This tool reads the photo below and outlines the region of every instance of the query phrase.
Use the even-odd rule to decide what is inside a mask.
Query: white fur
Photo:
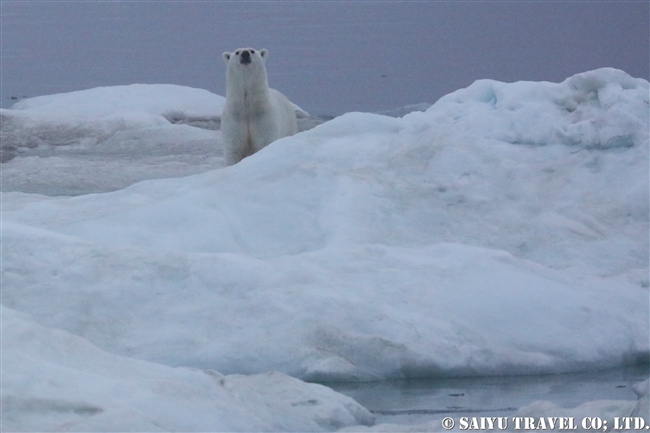
[[[221,128],[224,145],[226,165],[232,165],[253,154],[277,139],[297,133],[298,129],[295,111],[290,101],[278,91],[269,88],[265,66],[268,53],[265,49],[240,48],[233,53],[223,52],[223,57],[227,65],[226,86],[226,100],[221,119]],[[250,63],[246,64],[240,63],[245,51],[249,51]]]

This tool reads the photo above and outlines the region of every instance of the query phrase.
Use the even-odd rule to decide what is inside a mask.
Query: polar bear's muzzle
[[[250,64],[252,61],[251,57],[251,53],[247,50],[243,50],[240,57],[240,63],[243,64]]]

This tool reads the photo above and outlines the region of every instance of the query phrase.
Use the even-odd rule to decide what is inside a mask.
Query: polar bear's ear
[[[223,53],[223,58],[226,63],[230,60],[231,54],[232,53],[226,52]]]
[[[268,57],[268,51],[265,49],[261,49],[260,52],[261,57],[265,59],[269,58]]]

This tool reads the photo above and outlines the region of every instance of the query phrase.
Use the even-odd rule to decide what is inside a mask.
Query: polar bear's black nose
[[[243,50],[241,54],[240,61],[240,63],[246,64],[251,63],[251,56],[249,51],[247,50]]]

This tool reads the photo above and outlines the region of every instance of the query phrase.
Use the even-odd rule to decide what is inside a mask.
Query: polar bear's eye
[[[251,54],[255,54],[255,50],[252,49],[250,50]]]
[[[236,51],[235,54],[238,55],[241,53],[238,51]]]

